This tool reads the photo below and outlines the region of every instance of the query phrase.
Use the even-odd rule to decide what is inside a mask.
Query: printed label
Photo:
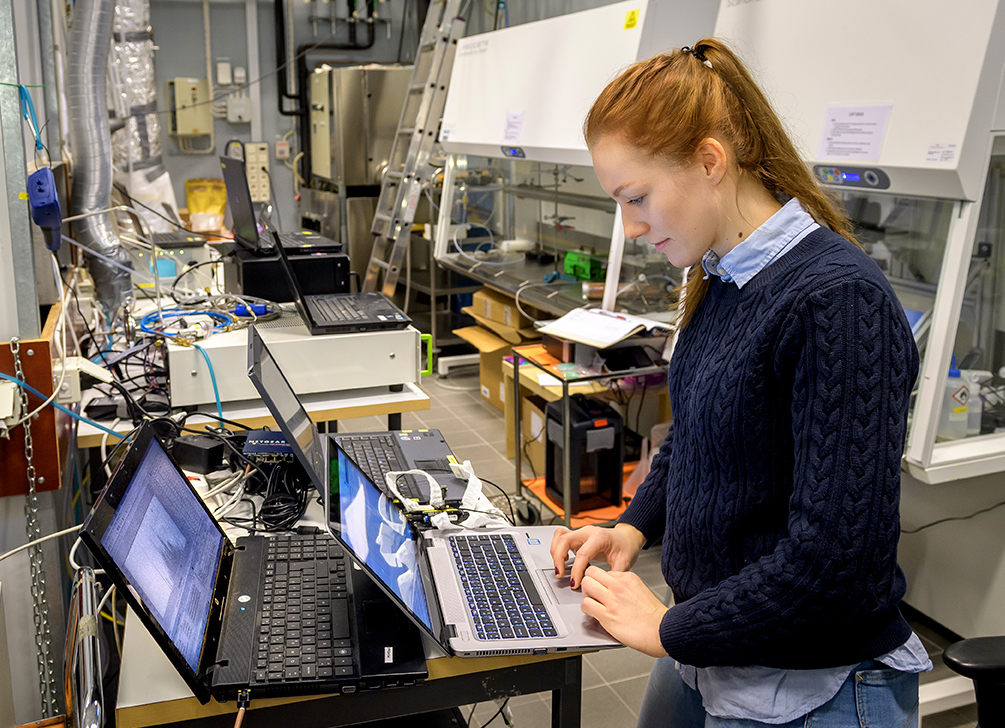
[[[952,395],[953,399],[961,405],[966,406],[968,402],[969,396],[969,389],[965,386],[961,386]]]
[[[513,324],[512,319],[513,318],[512,311],[513,310],[507,306],[503,308],[503,313],[504,325],[512,327]]]
[[[393,663],[394,659],[393,654],[394,649],[393,646],[386,646],[384,649],[384,663],[389,664]]]
[[[827,109],[823,131],[818,147],[817,157],[823,159],[862,159],[874,160],[879,159],[892,106],[888,105],[873,105],[869,106],[832,106]]]
[[[941,143],[934,143],[929,146],[926,155],[926,162],[951,162],[955,160],[957,152],[957,144]]]
[[[525,113],[521,111],[519,112],[510,112],[506,114],[503,138],[503,144],[516,144],[521,141],[524,122]]]
[[[490,399],[490,391],[487,385],[481,385],[480,388],[481,396],[486,399]]]

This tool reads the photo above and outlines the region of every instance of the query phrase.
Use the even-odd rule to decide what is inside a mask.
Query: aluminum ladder
[[[428,164],[432,152],[437,143],[437,134],[444,106],[458,38],[464,33],[465,20],[458,16],[462,0],[443,0],[430,5],[422,30],[417,54],[381,188],[371,230],[375,238],[363,285],[363,291],[377,291],[380,274],[383,270],[382,292],[389,297],[394,294],[410,238],[412,224],[419,199],[432,171]]]

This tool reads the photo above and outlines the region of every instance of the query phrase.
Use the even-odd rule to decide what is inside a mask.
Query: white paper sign
[[[506,120],[504,129],[503,140],[503,144],[517,144],[521,141],[524,122],[525,112],[510,112],[506,114]]]
[[[824,127],[817,154],[818,158],[838,159],[875,160],[879,159],[892,105],[871,105],[869,106],[828,106]]]
[[[926,156],[926,162],[951,162],[956,159],[957,151],[957,144],[941,143],[934,143],[929,146]]]

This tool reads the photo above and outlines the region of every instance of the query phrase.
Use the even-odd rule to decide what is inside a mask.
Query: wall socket
[[[251,198],[252,202],[269,202],[271,198],[271,185],[269,175],[269,145],[265,142],[249,142],[244,144],[246,170]]]

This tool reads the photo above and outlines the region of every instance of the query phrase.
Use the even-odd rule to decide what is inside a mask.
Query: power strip
[[[244,146],[246,170],[251,198],[252,202],[269,202],[271,198],[271,185],[269,175],[269,146],[267,142],[255,143],[248,142]]]

